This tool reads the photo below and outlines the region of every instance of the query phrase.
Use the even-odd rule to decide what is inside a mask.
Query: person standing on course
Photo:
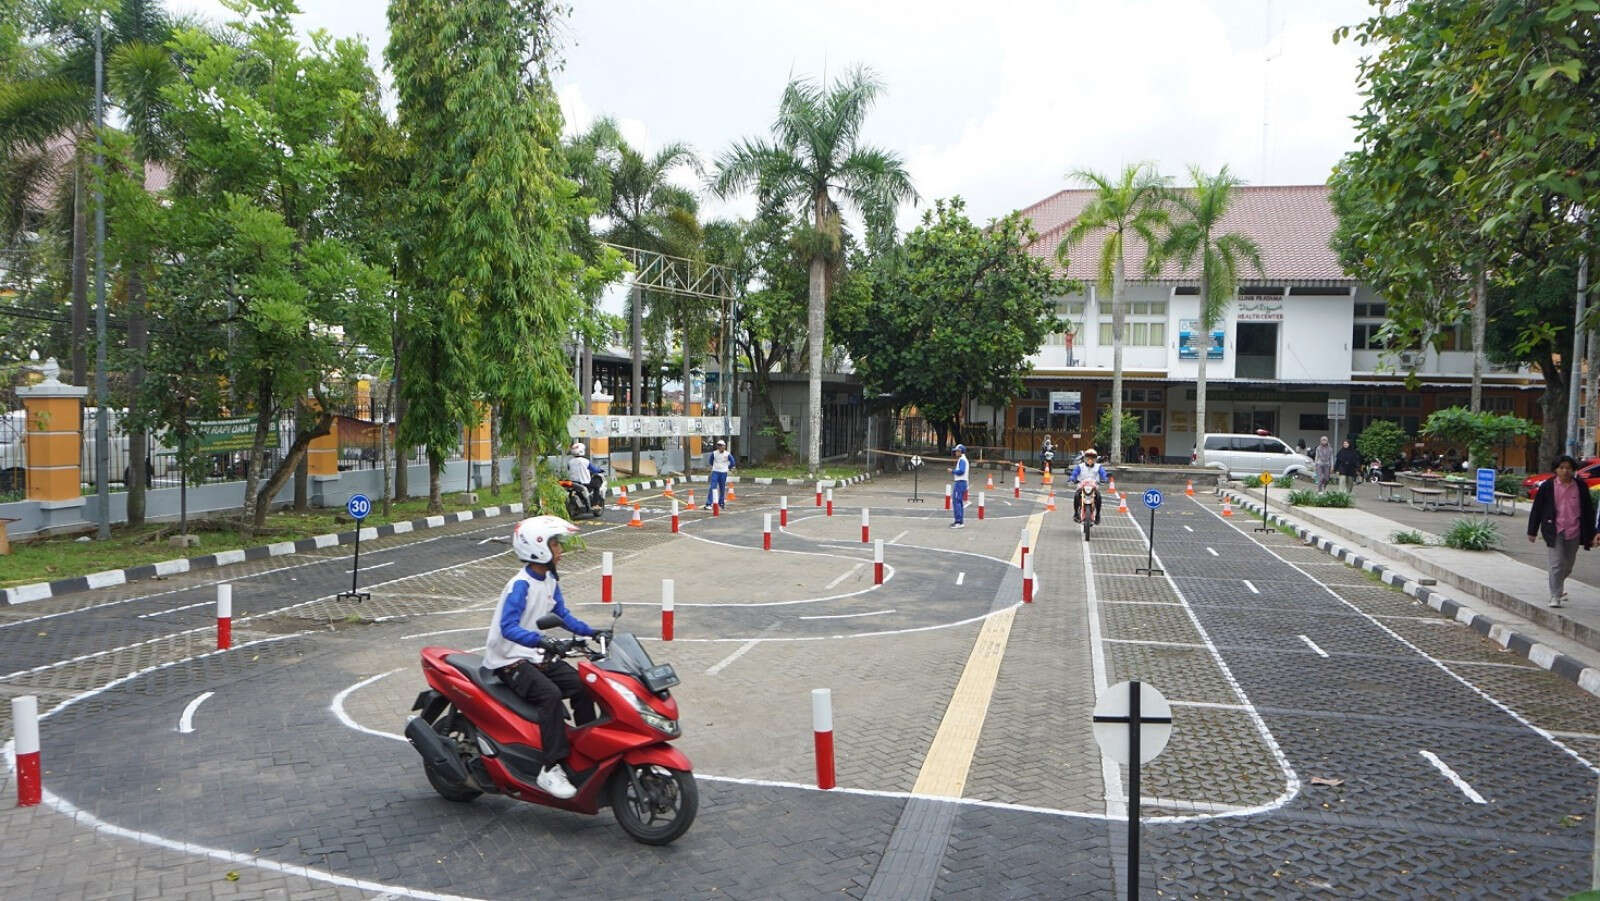
[[[708,481],[708,504],[713,497],[723,507],[727,506],[728,477],[730,469],[736,467],[736,462],[727,448],[727,442],[723,439],[717,439],[714,450],[708,455],[710,470]]]
[[[1574,566],[1578,547],[1592,549],[1596,531],[1596,506],[1587,486],[1574,478],[1577,466],[1575,459],[1567,454],[1556,459],[1553,469],[1555,476],[1541,483],[1535,495],[1527,529],[1528,541],[1533,542],[1537,534],[1543,537],[1548,549],[1548,567],[1549,607],[1561,608],[1568,597],[1563,585]]]
[[[957,458],[955,464],[950,470],[952,477],[952,507],[954,518],[950,528],[957,529],[964,528],[964,508],[968,491],[968,476],[969,468],[963,444],[958,444],[953,448]]]
[[[1313,454],[1313,460],[1315,467],[1316,485],[1319,492],[1324,491],[1332,473],[1334,458],[1334,451],[1327,436],[1322,436]]]
[[[1334,470],[1339,477],[1341,490],[1347,493],[1352,492],[1355,482],[1359,479],[1360,455],[1352,446],[1350,440],[1344,440],[1341,447],[1337,452],[1334,462]]]

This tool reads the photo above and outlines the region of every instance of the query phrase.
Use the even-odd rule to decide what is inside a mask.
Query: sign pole
[[[1140,708],[1141,682],[1132,679],[1129,684],[1128,736],[1129,746],[1128,846],[1128,898],[1132,901],[1137,901],[1139,894],[1139,885],[1140,761],[1141,757],[1140,744],[1141,723]]]
[[[1163,751],[1170,737],[1172,726],[1171,707],[1159,691],[1138,681],[1132,680],[1107,687],[1097,699],[1092,718],[1093,735],[1106,757],[1129,768],[1127,811],[1128,826],[1127,897],[1136,900],[1139,894],[1141,795],[1141,766],[1147,754],[1152,761]]]
[[[1157,574],[1162,574],[1164,570],[1153,567],[1154,526],[1156,510],[1163,502],[1163,496],[1158,489],[1151,488],[1146,490],[1143,497],[1144,502],[1150,511],[1149,542],[1147,554],[1147,566],[1142,568],[1136,568],[1136,574],[1144,574],[1148,577]]]
[[[1269,525],[1269,493],[1270,485],[1273,480],[1271,473],[1264,471],[1260,476],[1263,492],[1263,501],[1262,524],[1253,530],[1257,532],[1268,532],[1273,531]]]
[[[363,521],[371,512],[371,501],[363,494],[353,494],[347,502],[347,512],[356,522],[356,532],[352,570],[352,583],[349,592],[341,592],[338,596],[339,601],[348,598],[358,601],[370,600],[370,593],[358,592],[359,564],[359,548]]]

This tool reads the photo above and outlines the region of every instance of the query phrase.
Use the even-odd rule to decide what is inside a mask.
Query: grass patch
[[[731,474],[743,478],[773,478],[806,479],[808,475],[807,469],[803,466],[780,467],[776,466],[741,466],[734,469]],[[823,466],[817,478],[826,480],[848,478],[859,474],[861,470],[855,467]],[[933,467],[929,465],[924,467],[923,473],[931,471]],[[705,475],[703,471],[697,470],[697,475]]]
[[[1390,537],[1390,541],[1395,544],[1408,545],[1424,545],[1426,542],[1421,532],[1416,530],[1403,530],[1392,533]]]
[[[108,541],[80,541],[77,536],[60,536],[12,543],[12,555],[0,559],[0,588],[78,576],[100,571],[132,567],[176,558],[201,556],[226,550],[263,545],[352,529],[355,524],[339,510],[318,508],[304,514],[286,510],[268,514],[265,528],[245,537],[235,522],[211,514],[204,518],[191,517],[188,531],[200,541],[195,547],[181,548],[168,545],[165,539],[178,533],[176,522],[150,523],[140,527],[114,526]],[[385,517],[379,504],[362,523],[367,528],[425,516],[427,498],[414,498],[392,503],[390,515]],[[477,504],[461,503],[459,491],[442,495],[446,512],[509,504],[521,500],[516,485],[505,485],[497,495],[480,489]],[[551,482],[557,501],[562,497],[560,487]],[[559,502],[551,511],[563,514]]]
[[[1489,550],[1498,545],[1500,539],[1497,529],[1493,524],[1477,518],[1462,518],[1454,521],[1443,537],[1444,544],[1448,547],[1457,549],[1479,551]]]
[[[1247,489],[1259,489],[1263,486],[1259,475],[1251,475],[1242,480],[1242,486]]]
[[[1319,492],[1312,489],[1298,489],[1290,492],[1288,500],[1291,505],[1309,507],[1348,508],[1353,506],[1353,500],[1350,493],[1336,490]]]

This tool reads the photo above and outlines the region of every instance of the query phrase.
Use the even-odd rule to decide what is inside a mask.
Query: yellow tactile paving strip
[[[1016,611],[1011,607],[985,620],[918,775],[913,792],[922,795],[957,798],[962,796],[1005,653]],[[1045,513],[1041,512],[1031,516],[1027,524],[1030,548],[1036,548]],[[1020,541],[1011,558],[1014,565],[1021,559]]]

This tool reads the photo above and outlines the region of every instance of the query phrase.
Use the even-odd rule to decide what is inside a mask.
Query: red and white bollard
[[[1034,569],[1032,557],[1023,557],[1023,577],[1022,598],[1024,603],[1029,604],[1033,603],[1034,587]]]
[[[826,512],[826,516],[831,517],[833,514],[833,488],[826,489],[826,504],[825,508]]]
[[[232,589],[231,583],[222,583],[217,585],[217,649],[226,650],[231,647]]]
[[[786,527],[788,524],[788,501],[787,496],[782,496],[780,499],[779,523],[780,527]]]
[[[952,485],[947,483],[945,486],[944,495],[944,508],[947,512],[952,509]]]
[[[712,510],[713,516],[720,516],[721,502],[718,491],[714,489],[710,491],[709,502]]]
[[[812,690],[812,705],[814,740],[818,789],[831,789],[836,786],[835,775],[833,733],[831,710],[831,690],[824,688]]]
[[[884,578],[884,552],[883,541],[881,538],[874,541],[874,584],[879,585],[883,584]]]
[[[608,551],[602,553],[601,580],[601,603],[611,603],[613,599],[613,553]]]
[[[1013,482],[1013,490],[1014,498],[1020,499],[1020,480],[1018,477],[1014,477]]]
[[[770,551],[772,543],[772,517],[769,512],[763,515],[763,550]]]
[[[823,489],[822,484],[819,480],[816,484],[816,506],[823,506]]]
[[[36,695],[15,696],[11,701],[17,778],[17,803],[19,807],[35,806],[42,801],[42,776]],[[830,775],[832,769],[830,744]]]
[[[674,610],[674,581],[670,579],[662,579],[661,633],[663,642],[673,640]]]
[[[863,507],[861,514],[861,543],[869,543],[869,512],[868,508]]]
[[[678,533],[680,524],[679,507],[679,503],[675,498],[672,503],[671,517],[670,521],[672,533]]]
[[[1029,541],[1030,537],[1028,528],[1025,525],[1021,530],[1020,538],[1021,556],[1019,563],[1025,567],[1029,553]]]
[[[978,520],[983,520],[985,517],[986,492],[980,491],[978,495],[977,516]]]

